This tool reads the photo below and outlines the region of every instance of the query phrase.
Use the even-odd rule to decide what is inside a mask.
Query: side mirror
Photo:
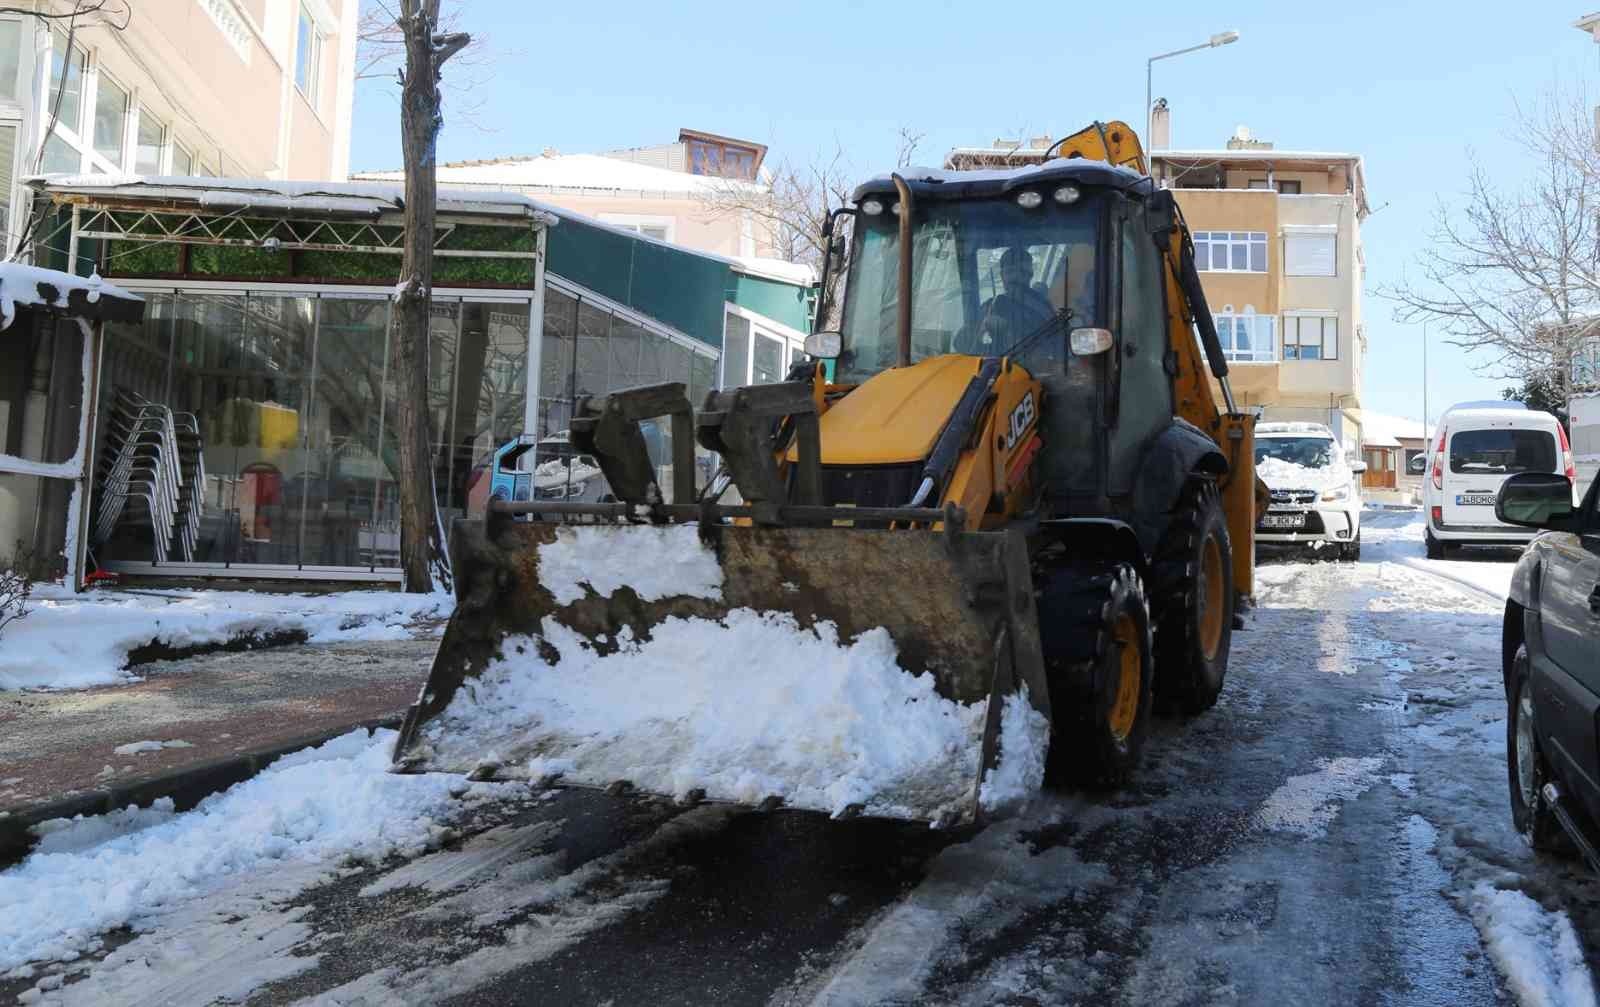
[[[1407,464],[1407,473],[1414,475],[1422,475],[1426,472],[1427,459],[1425,455],[1420,454],[1413,457]]]
[[[1571,529],[1574,523],[1575,510],[1572,499],[1572,484],[1564,474],[1526,472],[1511,476],[1501,487],[1496,497],[1495,508],[1496,518],[1503,523],[1549,530],[1565,531]]]
[[[842,333],[835,331],[820,331],[813,333],[806,337],[804,344],[804,352],[811,357],[821,359],[836,359],[842,351]]]
[[[1358,475],[1365,473],[1369,469],[1365,461],[1357,460],[1352,462],[1348,465],[1352,473]]]

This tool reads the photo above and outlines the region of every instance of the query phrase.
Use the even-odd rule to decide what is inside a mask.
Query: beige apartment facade
[[[1193,235],[1202,282],[1230,364],[1230,380],[1238,403],[1258,410],[1264,420],[1321,422],[1331,427],[1354,459],[1362,442],[1362,384],[1367,341],[1362,303],[1365,263],[1360,227],[1369,211],[1360,156],[1350,153],[1278,150],[1241,132],[1225,148],[1202,150],[1157,149],[1151,154],[1152,174],[1160,186],[1173,190]]]
[[[24,13],[0,13],[0,190],[6,201],[1,219],[9,238],[20,231],[26,212],[20,179],[34,173],[225,176],[282,179],[343,179],[348,173],[358,0],[162,0],[132,5],[132,17],[91,15],[47,20]],[[35,10],[53,15],[72,12],[68,0],[35,0]]]

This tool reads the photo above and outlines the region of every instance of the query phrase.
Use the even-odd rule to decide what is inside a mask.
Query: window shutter
[[[1323,317],[1322,322],[1322,359],[1337,359],[1338,353],[1338,317]]]
[[[1336,276],[1335,254],[1336,248],[1336,234],[1299,234],[1291,233],[1285,235],[1285,274],[1292,276]]]
[[[9,238],[10,234],[9,224],[15,178],[14,171],[18,131],[18,127],[14,125],[0,126],[0,228]],[[5,244],[10,245],[9,239]]]

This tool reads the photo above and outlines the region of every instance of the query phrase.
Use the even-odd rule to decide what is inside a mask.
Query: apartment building
[[[9,238],[19,232],[26,212],[20,178],[36,173],[243,176],[279,179],[343,179],[348,172],[358,0],[162,0],[156,3],[112,4],[104,12],[49,20],[26,13],[0,12],[0,220]],[[73,0],[37,0],[29,6],[43,14],[71,14]]]
[[[1272,144],[1251,138],[1243,128],[1220,149],[1172,150],[1165,145],[1164,110],[1158,110],[1150,170],[1159,185],[1173,190],[1193,234],[1202,281],[1231,369],[1231,384],[1240,405],[1258,408],[1264,419],[1327,422],[1353,455],[1362,443],[1361,394],[1366,345],[1362,300],[1365,266],[1360,226],[1370,211],[1360,156],[1352,153],[1276,149]]]
[[[1168,112],[1163,105],[1155,110],[1150,161],[1156,183],[1173,190],[1193,235],[1202,282],[1231,368],[1230,381],[1238,404],[1258,410],[1263,419],[1327,423],[1356,459],[1361,445],[1361,392],[1366,340],[1361,310],[1365,265],[1359,226],[1370,212],[1359,154],[1278,149],[1242,129],[1218,149],[1170,150]],[[947,169],[1007,168],[1039,163],[1053,140],[1049,136],[952,149],[945,161]]]
[[[777,255],[771,225],[751,207],[770,193],[762,168],[767,148],[761,144],[683,128],[675,142],[589,154],[563,154],[550,148],[539,154],[440,164],[437,170],[439,185],[465,190],[482,189],[519,192],[622,230],[707,253],[735,259],[769,259]],[[400,170],[356,172],[354,178],[395,181],[404,177]],[[801,272],[789,270],[789,279]]]

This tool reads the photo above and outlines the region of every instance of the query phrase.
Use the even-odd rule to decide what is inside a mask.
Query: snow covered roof
[[[1400,447],[1403,440],[1427,441],[1429,429],[1420,421],[1378,413],[1364,408],[1361,413],[1362,443],[1364,447]]]
[[[1150,151],[1151,159],[1242,161],[1339,161],[1361,163],[1361,155],[1345,152],[1277,149],[1163,149]]]
[[[7,261],[0,263],[0,329],[8,328],[13,322],[17,305],[42,307],[82,318],[137,321],[143,317],[142,298],[94,275],[82,277],[61,271]]]
[[[296,210],[325,214],[371,216],[403,210],[403,184],[388,182],[362,181],[337,182],[195,177],[86,174],[51,174],[29,176],[24,181],[36,190],[106,195],[124,193],[141,197],[192,201],[205,208],[270,210],[282,212]],[[437,210],[442,213],[500,216],[519,215],[535,219],[549,226],[557,223],[557,211],[520,193],[493,191],[460,191],[441,188],[437,194]]]
[[[796,263],[781,259],[762,257],[735,256],[728,259],[737,271],[803,286],[810,286],[816,283],[818,279],[814,268],[808,264]]]
[[[767,187],[746,181],[671,170],[617,158],[591,154],[552,154],[445,163],[435,169],[440,185],[512,187],[526,191],[600,195],[642,194],[691,196],[730,191],[763,192]],[[354,172],[353,178],[368,180],[400,180],[404,173],[399,170]]]

